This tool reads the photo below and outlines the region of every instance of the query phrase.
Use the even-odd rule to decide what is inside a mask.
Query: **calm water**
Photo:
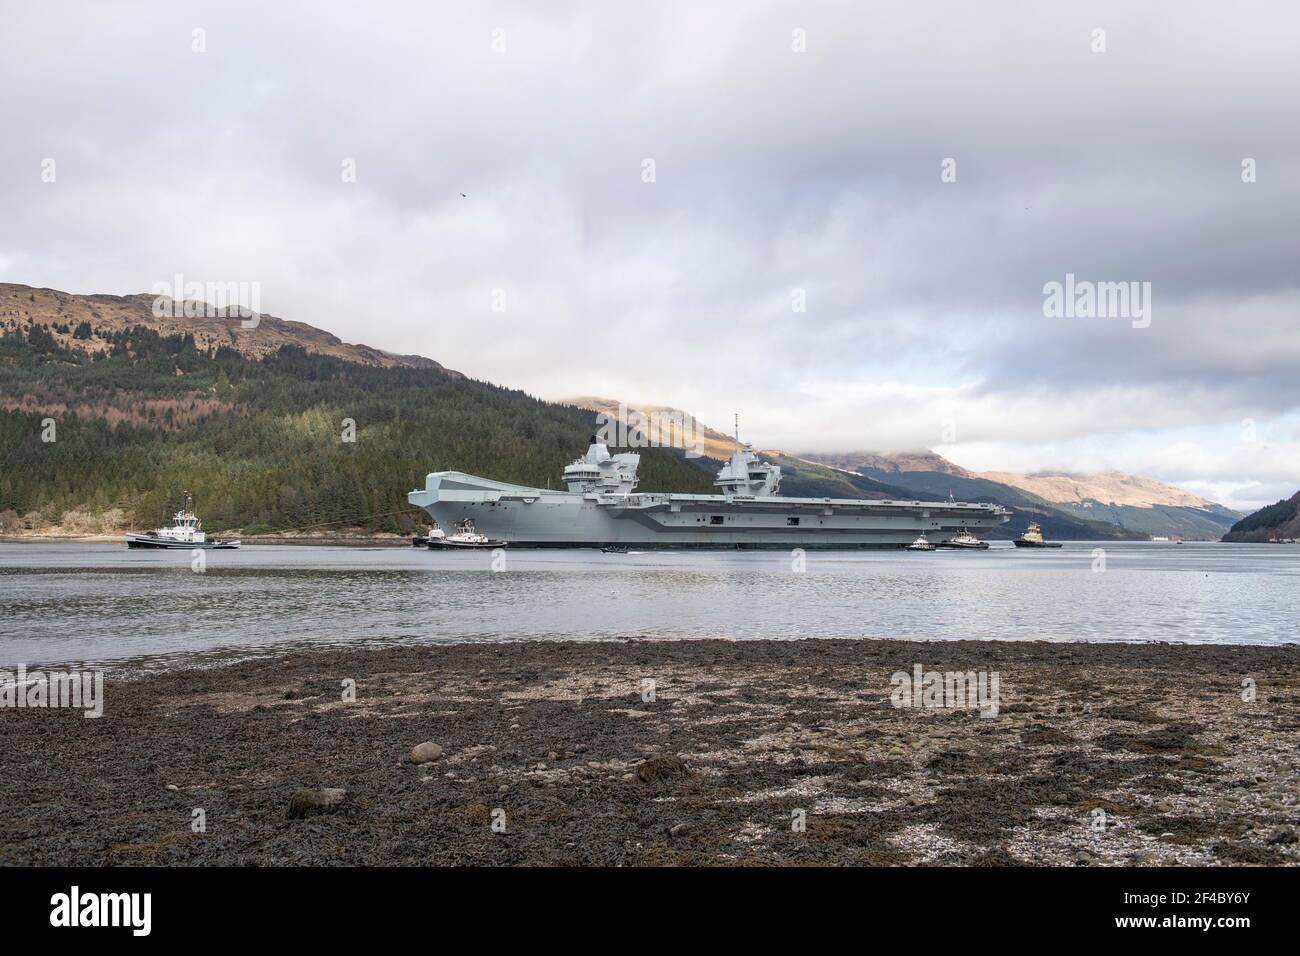
[[[788,552],[653,552],[612,556],[590,551],[507,551],[505,572],[493,573],[489,552],[442,553],[416,549],[270,546],[207,553],[207,573],[193,573],[188,551],[131,551],[120,545],[0,544],[0,667],[85,663],[132,670],[212,662],[321,644],[379,644],[530,639],[886,637],[890,638],[1203,642],[1270,644],[1300,641],[1294,606],[1300,575],[1300,546],[1128,543],[1106,545],[1106,572],[1092,571],[1094,543],[1068,543],[1059,551],[1019,551],[998,541],[988,553],[808,552],[804,573],[793,573]]]

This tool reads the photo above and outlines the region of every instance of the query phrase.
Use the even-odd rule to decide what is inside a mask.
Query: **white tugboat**
[[[201,522],[192,509],[192,495],[185,491],[185,503],[182,509],[174,514],[172,526],[148,532],[129,532],[126,536],[126,542],[129,548],[178,549],[234,549],[240,546],[240,540],[229,540],[209,539],[201,527]]]
[[[431,535],[428,539],[427,544],[428,548],[433,549],[445,548],[452,549],[481,549],[503,547],[508,543],[502,540],[494,540],[476,531],[470,518],[466,518],[461,521],[457,528],[452,534],[435,537]]]
[[[984,550],[989,548],[989,544],[978,539],[967,530],[963,530],[960,534],[953,538],[943,541],[939,547],[945,549],[974,550]]]
[[[910,544],[906,546],[906,550],[913,551],[931,551],[935,550],[935,546],[929,542],[924,533],[922,533]]]

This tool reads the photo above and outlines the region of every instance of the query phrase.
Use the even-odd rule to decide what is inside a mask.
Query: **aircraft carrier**
[[[453,529],[469,518],[477,532],[516,547],[591,547],[843,549],[905,547],[923,534],[936,544],[961,533],[994,527],[1008,520],[1011,512],[994,503],[976,503],[784,497],[779,495],[780,467],[757,460],[750,445],[739,443],[713,482],[722,493],[711,495],[636,492],[638,453],[613,454],[594,436],[585,454],[563,469],[566,491],[532,488],[453,471],[428,473],[424,489],[409,492],[409,502],[426,510],[440,529]]]

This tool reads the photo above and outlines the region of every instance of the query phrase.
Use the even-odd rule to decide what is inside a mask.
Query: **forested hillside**
[[[1223,541],[1252,542],[1265,542],[1276,539],[1287,539],[1300,537],[1300,491],[1290,498],[1281,500],[1241,519],[1223,537]]]
[[[437,367],[388,367],[360,364],[287,344],[257,359],[223,346],[197,348],[192,334],[163,335],[142,325],[106,330],[83,324],[60,327],[11,321],[0,336],[0,531],[54,527],[81,533],[156,526],[175,510],[182,490],[190,490],[208,531],[237,530],[246,534],[343,525],[403,533],[425,517],[406,503],[406,494],[432,470],[456,469],[532,485],[558,487],[562,467],[585,450],[595,414],[470,379]],[[711,475],[671,451],[642,449],[641,479],[645,488],[701,493],[710,490]],[[355,440],[347,441],[347,419],[355,423]]]

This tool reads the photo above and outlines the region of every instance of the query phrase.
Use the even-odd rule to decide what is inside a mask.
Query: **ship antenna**
[[[738,413],[735,413],[734,421],[735,433],[735,442],[737,450],[739,450],[740,444],[738,434]]]

